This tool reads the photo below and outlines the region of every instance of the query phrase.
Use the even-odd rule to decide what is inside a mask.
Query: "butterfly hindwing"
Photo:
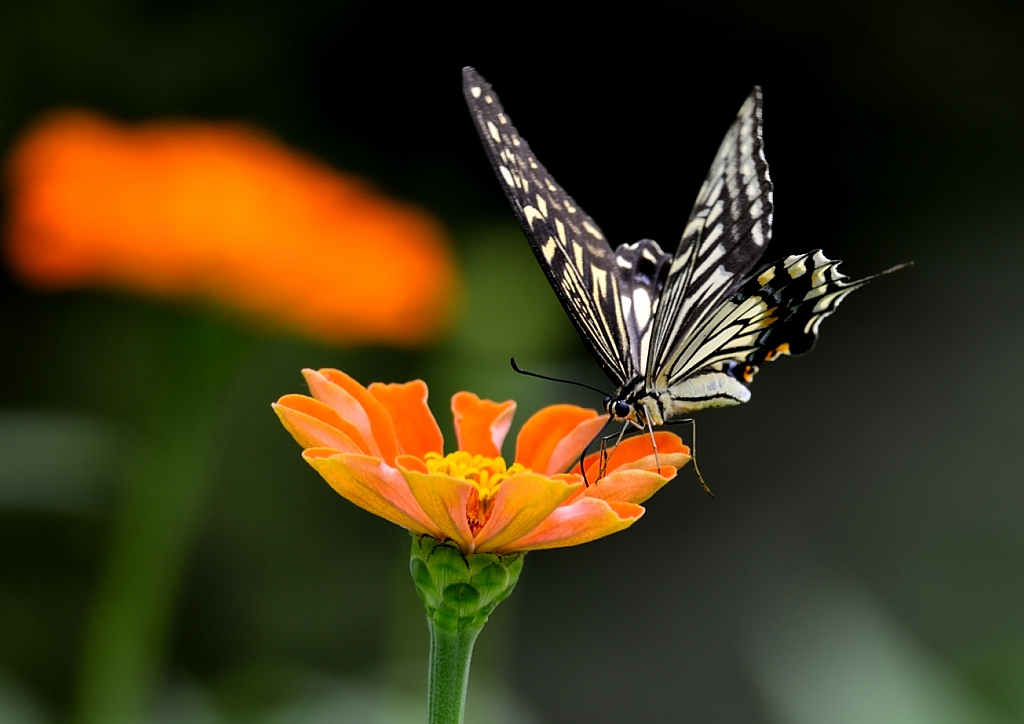
[[[654,387],[665,391],[674,404],[664,404],[666,415],[684,414],[706,407],[738,404],[749,399],[749,386],[760,365],[784,355],[800,355],[810,351],[816,342],[821,321],[833,313],[846,296],[879,275],[852,281],[838,271],[839,261],[830,260],[818,251],[791,256],[768,267],[749,279],[688,338],[675,365],[662,371]],[[885,274],[902,267],[895,267],[881,273]]]
[[[901,269],[907,265],[900,265],[863,279],[852,281],[838,270],[841,261],[828,259],[820,249],[809,253],[790,256],[767,268],[745,285],[737,294],[737,298],[748,292],[759,297],[770,298],[777,303],[777,310],[774,314],[778,319],[757,340],[759,346],[746,357],[746,362],[757,365],[777,358],[782,355],[802,355],[812,350],[816,342],[821,321],[835,312],[841,302],[851,293],[879,276]]]
[[[670,255],[663,251],[657,243],[647,238],[633,244],[619,246],[615,252],[616,263],[621,271],[622,289],[620,300],[630,337],[633,368],[638,371],[646,369],[650,339],[662,292],[669,269]]]
[[[490,85],[473,68],[463,69],[463,91],[491,163],[535,254],[568,316],[607,376],[618,386],[635,375],[628,322],[621,305],[623,278],[615,255],[598,226],[554,180],[515,129]]]
[[[743,283],[760,259],[771,237],[773,210],[773,190],[764,153],[762,134],[762,101],[760,89],[755,87],[743,104],[721,144],[696,200],[679,246],[670,266],[654,327],[650,360],[646,368],[648,385],[663,370],[680,358],[691,332]]]

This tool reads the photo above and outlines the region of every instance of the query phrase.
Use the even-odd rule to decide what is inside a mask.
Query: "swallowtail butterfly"
[[[647,430],[705,408],[736,405],[750,400],[750,384],[760,365],[781,356],[807,353],[814,345],[822,319],[832,314],[846,296],[879,275],[851,281],[819,250],[792,256],[756,270],[772,232],[773,190],[763,149],[761,92],[757,86],[745,100],[721,144],[695,202],[675,254],[665,253],[654,240],[645,239],[613,250],[595,221],[558,185],[513,126],[491,86],[471,67],[463,69],[463,90],[477,130],[502,187],[529,242],[556,295],[593,357],[617,389],[604,402],[610,417]]]

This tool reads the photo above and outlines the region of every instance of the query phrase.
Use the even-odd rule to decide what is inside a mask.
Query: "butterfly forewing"
[[[668,273],[654,325],[651,351],[646,369],[648,385],[674,359],[679,358],[691,332],[743,283],[760,259],[771,236],[773,208],[773,191],[763,150],[760,88],[755,88],[745,101],[721,144],[699,193]]]
[[[490,85],[471,67],[463,69],[463,91],[491,163],[535,254],[565,310],[594,357],[611,380],[618,386],[636,374],[627,320],[619,301],[623,292],[623,278],[614,253],[597,225],[557,183],[536,158],[528,145],[516,131]]]

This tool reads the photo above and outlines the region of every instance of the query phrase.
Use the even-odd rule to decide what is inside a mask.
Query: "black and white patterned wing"
[[[671,256],[662,250],[656,242],[645,239],[633,244],[621,245],[615,250],[615,260],[621,274],[622,292],[620,303],[626,320],[631,342],[631,352],[634,368],[639,374],[647,368],[651,335],[662,292],[669,270]]]
[[[693,332],[667,366],[674,374],[658,378],[655,388],[668,396],[661,401],[666,421],[702,408],[738,404],[750,398],[749,385],[760,364],[785,355],[801,355],[811,350],[816,342],[821,321],[833,313],[846,296],[875,278],[907,266],[901,265],[863,279],[851,281],[838,270],[839,261],[830,260],[818,251],[791,256],[768,267],[747,281]]]
[[[621,305],[624,283],[616,257],[598,226],[553,179],[515,129],[490,85],[472,68],[463,68],[463,91],[478,132],[501,185],[530,244],[553,289],[577,331],[609,379],[618,387],[640,372],[634,361],[639,356],[631,349],[629,323]]]
[[[664,375],[675,378],[680,371],[672,367],[673,361],[684,357],[683,348],[690,344],[690,336],[717,307],[737,290],[758,263],[771,237],[773,208],[773,189],[764,155],[762,135],[762,101],[760,89],[756,86],[743,104],[722,142],[698,195],[678,248],[671,262],[654,323],[649,363],[645,366],[648,386]]]

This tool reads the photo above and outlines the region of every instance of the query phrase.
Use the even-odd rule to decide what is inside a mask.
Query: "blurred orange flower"
[[[497,403],[460,391],[451,399],[459,450],[444,457],[442,434],[427,405],[427,385],[419,380],[403,384],[372,383],[367,389],[338,369],[303,370],[313,396],[285,395],[273,406],[285,427],[305,449],[303,456],[339,494],[361,507],[414,532],[456,542],[465,553],[504,553],[578,545],[630,527],[645,511],[640,504],[656,492],[690,460],[688,448],[673,433],[657,432],[659,469],[649,437],[631,437],[614,450],[606,465],[607,475],[595,481],[598,454],[587,458],[589,487],[585,487],[577,464],[574,473],[565,474],[608,417],[573,405],[554,405],[543,409],[526,421],[518,437],[514,464],[508,467],[499,452],[517,405],[512,401]]]
[[[10,265],[27,282],[39,288],[112,287],[166,296],[195,296],[212,299],[327,340],[415,343],[431,338],[447,323],[458,280],[444,230],[429,214],[380,195],[363,182],[288,149],[263,134],[241,125],[155,122],[129,129],[87,112],[72,111],[50,116],[31,129],[14,148],[7,168],[10,195],[6,251]]]

